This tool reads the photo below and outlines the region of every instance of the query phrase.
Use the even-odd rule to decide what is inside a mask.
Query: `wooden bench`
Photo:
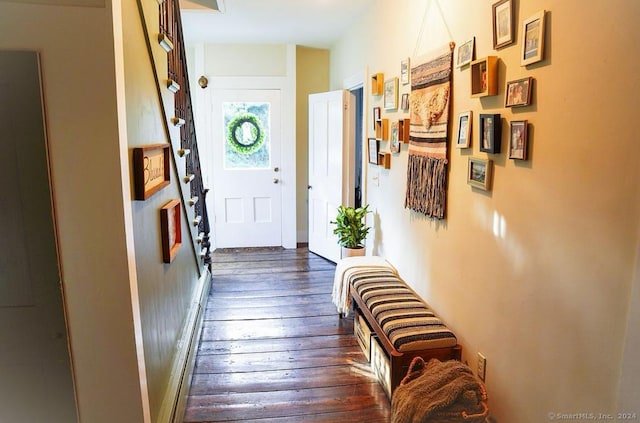
[[[382,269],[373,271],[352,273],[349,278],[349,290],[355,314],[354,319],[354,331],[365,355],[369,356],[372,368],[389,398],[406,374],[412,359],[419,356],[426,360],[434,358],[444,361],[454,359],[461,360],[461,349],[455,336],[416,293],[394,272]]]

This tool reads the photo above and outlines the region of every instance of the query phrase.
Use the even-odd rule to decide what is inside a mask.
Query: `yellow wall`
[[[320,49],[301,46],[296,46],[296,53],[296,121],[296,154],[297,162],[296,166],[297,192],[297,242],[308,242],[308,237],[308,107],[308,94],[329,91],[329,51],[325,49]]]
[[[339,89],[344,79],[365,69],[399,77],[401,60],[425,53],[453,39],[458,44],[476,36],[476,57],[499,56],[499,95],[481,100],[469,98],[469,68],[454,69],[452,116],[469,109],[474,112],[473,147],[464,151],[449,147],[448,219],[435,222],[404,209],[407,158],[406,145],[399,155],[393,155],[389,172],[369,165],[367,179],[367,199],[374,211],[374,236],[369,241],[371,250],[388,258],[455,331],[464,349],[464,359],[474,368],[479,350],[487,357],[487,384],[492,412],[498,422],[545,422],[549,413],[633,411],[616,409],[621,370],[639,375],[639,368],[623,358],[627,325],[637,329],[637,324],[629,319],[629,304],[640,237],[639,144],[635,135],[635,93],[640,92],[637,56],[631,53],[640,36],[636,18],[640,13],[639,2],[620,0],[604,3],[569,0],[560,2],[526,0],[516,1],[517,40],[521,38],[520,22],[540,9],[547,9],[546,60],[528,67],[519,66],[520,41],[497,51],[492,48],[491,13],[492,0],[466,1],[378,0],[370,11],[331,51],[331,86]],[[477,118],[480,113],[501,113],[504,135],[511,120],[527,119],[530,124],[530,159],[524,163],[507,159],[505,150],[497,156],[479,152]],[[470,156],[494,160],[494,184],[491,192],[476,191],[466,184],[467,160]],[[503,107],[505,82],[527,76],[535,77],[532,106],[512,110]],[[369,96],[364,117],[382,100]],[[630,332],[626,358],[637,344],[637,336]],[[396,119],[404,114],[383,112],[383,117]],[[627,394],[632,383],[627,380],[619,388]],[[423,37],[417,37],[425,15]],[[379,175],[379,186],[372,181]],[[410,89],[401,85],[401,93]]]
[[[205,59],[204,67],[209,78],[214,77],[228,76],[237,77],[245,76],[249,77],[256,76],[287,76],[287,46],[283,44],[206,44],[204,55]]]

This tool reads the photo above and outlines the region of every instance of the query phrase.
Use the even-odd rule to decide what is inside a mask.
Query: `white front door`
[[[212,98],[213,110],[213,171],[212,192],[214,200],[215,221],[213,242],[216,248],[272,246],[282,246],[282,223],[281,219],[282,187],[280,177],[281,141],[280,90],[219,90],[214,90]]]
[[[337,242],[337,238],[333,233],[334,225],[329,223],[335,219],[338,205],[354,206],[354,174],[355,152],[354,116],[351,110],[354,102],[354,96],[345,90],[309,95],[309,250],[336,263],[341,257],[341,249]]]

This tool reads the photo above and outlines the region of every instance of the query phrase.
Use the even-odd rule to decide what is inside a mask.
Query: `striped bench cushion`
[[[407,284],[394,273],[382,270],[378,271],[373,270],[369,272],[363,272],[352,278],[350,282],[360,297],[365,303],[380,326],[394,347],[400,352],[426,349],[451,347],[457,345],[457,340],[455,336],[433,312],[423,300],[409,288]]]

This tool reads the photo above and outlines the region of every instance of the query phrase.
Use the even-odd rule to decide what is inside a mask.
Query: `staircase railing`
[[[179,85],[180,89],[176,92],[174,98],[175,104],[174,125],[180,126],[181,149],[180,153],[185,159],[187,177],[191,179],[190,184],[191,199],[189,201],[190,206],[194,208],[196,219],[201,218],[193,223],[198,225],[198,237],[204,256],[204,262],[210,266],[211,258],[210,227],[206,203],[206,197],[208,189],[204,187],[194,121],[194,116],[187,68],[187,64],[180,9],[178,0],[164,0],[160,5],[160,34],[168,38],[173,45],[173,49],[168,52],[168,77]]]

